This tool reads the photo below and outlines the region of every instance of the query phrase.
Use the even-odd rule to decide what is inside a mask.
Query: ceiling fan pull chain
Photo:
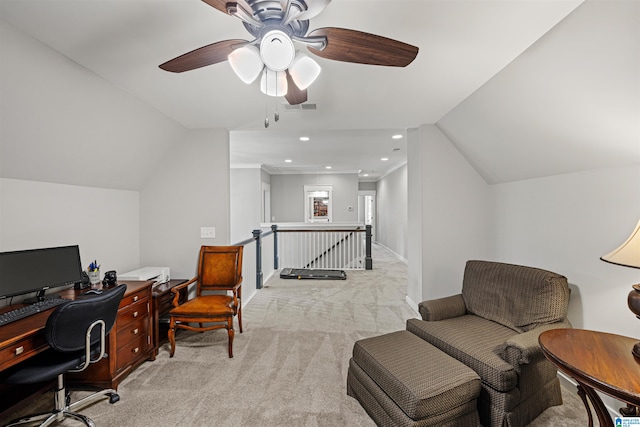
[[[269,124],[268,111],[268,100],[269,98],[265,90],[265,119],[264,124],[265,128],[268,128],[270,123]],[[265,87],[268,87],[268,73],[264,75],[265,79]]]
[[[275,106],[274,121],[277,122],[279,121],[278,102],[277,98],[278,96],[278,72],[276,72],[276,78],[275,95],[274,100]]]

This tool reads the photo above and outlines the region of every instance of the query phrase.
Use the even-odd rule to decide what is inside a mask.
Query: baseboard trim
[[[378,246],[379,246],[395,256],[396,258],[405,264],[409,265],[408,264],[408,260],[403,257],[394,251],[383,244],[379,242],[376,242],[372,243]]]
[[[417,315],[420,316],[419,310],[418,308],[418,304],[413,301],[413,300],[408,297],[410,296],[406,296],[405,299],[410,308],[414,310]]]

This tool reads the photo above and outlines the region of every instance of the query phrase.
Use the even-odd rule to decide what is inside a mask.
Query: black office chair
[[[104,291],[101,295],[87,295],[58,306],[49,317],[45,329],[45,333],[50,349],[17,366],[15,370],[0,379],[3,383],[18,385],[49,381],[57,377],[54,399],[55,406],[52,412],[28,416],[12,421],[5,427],[45,420],[39,426],[47,426],[68,416],[78,419],[90,427],[96,427],[90,418],[72,411],[107,396],[112,404],[118,401],[119,397],[114,389],[107,389],[90,395],[72,404],[64,383],[64,374],[68,372],[78,372],[107,356],[105,349],[105,338],[115,323],[118,308],[127,286],[123,284],[113,289]]]

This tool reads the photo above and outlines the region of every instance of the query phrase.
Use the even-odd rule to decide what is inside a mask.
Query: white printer
[[[141,281],[154,280],[156,284],[168,282],[170,279],[170,267],[144,267],[129,272],[117,275],[118,281],[122,281],[131,280]]]

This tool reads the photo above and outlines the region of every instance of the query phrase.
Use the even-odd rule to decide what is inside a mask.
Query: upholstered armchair
[[[477,404],[481,422],[484,427],[525,426],[548,407],[562,404],[561,391],[556,369],[543,355],[538,343],[539,334],[547,329],[572,327],[566,318],[570,291],[565,277],[555,273],[535,268],[487,261],[467,261],[461,294],[419,303],[419,309],[422,319],[407,320],[407,330],[415,334],[470,367],[482,378],[482,391]]]

